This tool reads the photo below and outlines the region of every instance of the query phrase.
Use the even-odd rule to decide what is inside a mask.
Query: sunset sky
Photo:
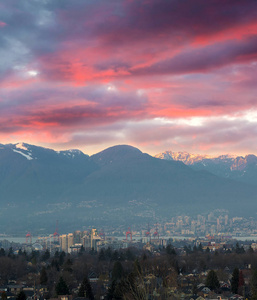
[[[212,154],[257,154],[257,0],[85,0],[0,0],[0,144],[23,142],[48,147],[58,150],[63,149],[77,148],[88,154],[92,154],[117,144],[130,144],[149,154],[155,154],[167,150]]]

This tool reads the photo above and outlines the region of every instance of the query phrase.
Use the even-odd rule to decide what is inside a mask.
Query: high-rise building
[[[62,251],[67,252],[67,246],[68,248],[67,239],[67,235],[65,234],[62,235],[61,234],[59,238],[60,242],[60,246]]]
[[[71,233],[70,232],[67,236],[67,249],[68,247],[67,252],[70,253],[71,251],[70,247],[74,244],[73,234]]]
[[[67,234],[65,234],[60,236],[60,242],[61,250],[67,253],[70,253],[70,248],[73,244],[74,243],[73,240],[73,234],[71,233]]]
[[[73,235],[73,242],[74,244],[78,244],[81,243],[82,236],[82,232],[78,230],[74,232]]]

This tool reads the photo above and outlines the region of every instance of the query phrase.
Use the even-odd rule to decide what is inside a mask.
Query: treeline
[[[223,251],[223,249],[212,252],[204,250],[201,245],[192,248],[187,246],[183,249],[176,249],[171,245],[166,246],[151,252],[134,248],[122,249],[118,250],[102,249],[98,253],[94,250],[86,251],[82,248],[78,254],[68,254],[56,251],[53,255],[48,251],[33,251],[29,253],[20,250],[18,254],[14,254],[11,248],[7,251],[0,249],[0,285],[5,287],[11,280],[18,283],[25,282],[28,286],[45,287],[45,298],[55,297],[61,294],[70,294],[91,299],[100,299],[101,295],[108,299],[147,299],[148,295],[156,294],[165,299],[173,299],[175,289],[177,293],[183,290],[182,280],[187,280],[187,275],[191,274],[193,279],[187,282],[192,294],[197,292],[196,286],[202,282],[211,289],[220,292],[219,282],[231,282],[231,292],[248,294],[248,298],[257,299],[257,261],[257,254],[250,248],[246,251],[242,251],[242,247],[236,245],[232,251]],[[243,275],[243,270],[247,270],[248,278]]]

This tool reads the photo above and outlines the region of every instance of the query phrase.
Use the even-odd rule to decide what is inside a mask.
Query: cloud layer
[[[182,1],[178,0],[125,0],[121,1],[87,0],[46,0],[42,1],[28,0],[10,0],[0,4],[0,143],[22,141],[57,148],[78,147],[90,154],[114,144],[131,144],[153,154],[167,149],[211,153],[233,152],[237,154],[256,153],[257,91],[256,81],[257,71],[257,2],[253,0],[209,0]]]

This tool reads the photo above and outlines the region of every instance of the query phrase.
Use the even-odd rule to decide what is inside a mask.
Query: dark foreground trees
[[[46,270],[44,266],[43,266],[41,271],[40,274],[40,284],[43,285],[47,285],[48,279]]]
[[[56,294],[59,295],[68,295],[69,293],[69,289],[67,285],[62,276],[59,279],[59,280],[56,286]]]
[[[231,289],[232,293],[236,294],[238,293],[239,279],[239,269],[237,268],[236,267],[233,271],[231,282]]]
[[[79,289],[78,296],[81,297],[85,297],[91,300],[94,300],[94,296],[93,294],[91,285],[88,278],[86,277],[84,277],[84,278]]]
[[[97,255],[89,250],[78,254],[67,254],[58,251],[50,257],[47,251],[41,253],[36,252],[28,253],[20,250],[9,257],[7,251],[0,250],[0,285],[7,285],[9,280],[26,281],[28,286],[43,285],[45,292],[44,297],[54,297],[58,294],[70,294],[91,299],[99,299],[103,296],[107,299],[147,299],[147,297],[162,297],[159,299],[167,299],[171,290],[176,290],[178,294],[183,292],[184,287],[194,294],[199,291],[196,288],[199,283],[207,284],[215,292],[223,293],[223,288],[219,289],[218,278],[225,282],[232,278],[232,291],[250,299],[257,299],[257,273],[250,270],[257,268],[257,252],[253,251],[244,253],[233,251],[228,252],[224,247],[215,252],[211,251],[207,253],[201,250],[202,247],[192,247],[189,242],[185,242],[189,250],[186,256],[181,241],[178,249],[171,246],[156,248],[154,252],[143,249],[132,248],[128,249],[113,250],[109,248],[101,251]],[[99,279],[91,283],[88,278],[92,273]],[[206,270],[211,270],[207,277],[203,277]]]
[[[252,296],[251,299],[253,300],[257,300],[257,270],[254,270],[252,274],[251,283],[251,292]]]
[[[206,286],[210,288],[211,290],[215,290],[219,288],[220,286],[218,278],[216,272],[214,270],[210,270],[207,276],[206,281]]]
[[[26,300],[27,296],[26,298],[26,295],[24,291],[20,291],[22,292],[18,292],[20,293],[18,294],[16,299],[19,300]]]

